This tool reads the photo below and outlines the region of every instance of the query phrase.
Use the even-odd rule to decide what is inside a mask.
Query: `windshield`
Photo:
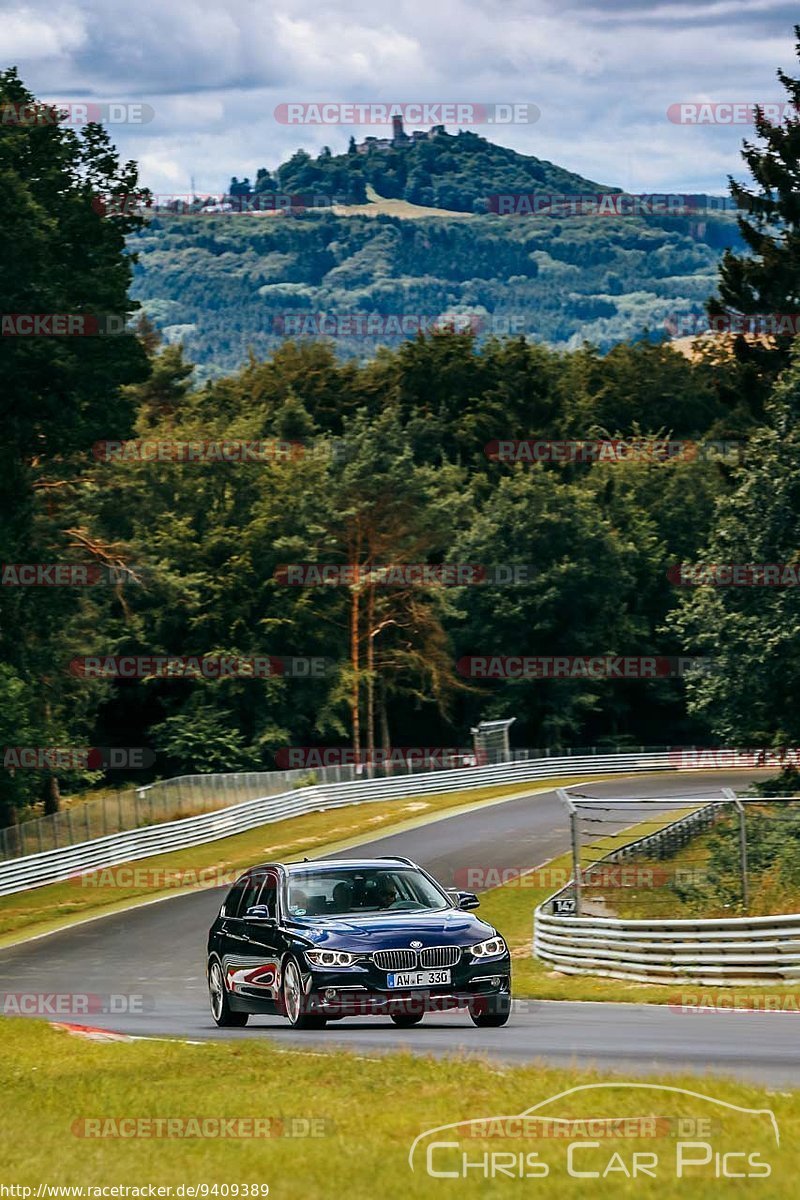
[[[389,867],[358,869],[343,867],[292,873],[287,882],[288,912],[293,916],[331,916],[377,914],[384,912],[416,912],[441,910],[449,906],[449,900],[431,881],[413,868]]]

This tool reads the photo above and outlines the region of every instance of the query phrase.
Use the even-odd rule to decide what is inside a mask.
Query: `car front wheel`
[[[469,1005],[469,1014],[474,1024],[481,1028],[501,1027],[507,1023],[511,1012],[511,998],[508,993],[478,998]]]
[[[305,1011],[306,1004],[299,967],[294,959],[289,958],[284,965],[281,991],[283,1014],[294,1029],[320,1029],[325,1027],[326,1019],[322,1014]]]
[[[249,1014],[231,1010],[221,965],[218,959],[213,959],[209,967],[208,977],[209,985],[209,996],[212,1015],[215,1022],[219,1027],[241,1028],[247,1025]]]

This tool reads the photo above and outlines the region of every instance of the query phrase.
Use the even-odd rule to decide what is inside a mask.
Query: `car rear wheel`
[[[409,1028],[421,1023],[424,1013],[392,1013],[391,1018],[395,1025],[401,1028]]]
[[[284,965],[281,991],[283,1014],[294,1029],[320,1029],[325,1027],[326,1019],[322,1014],[304,1011],[306,1004],[299,967],[293,958],[289,958]]]
[[[233,1011],[230,1007],[221,965],[216,958],[210,964],[208,976],[210,1005],[213,1018],[218,1027],[242,1028],[247,1025],[249,1014],[243,1012]]]
[[[481,1028],[501,1027],[507,1023],[511,1012],[511,997],[507,994],[479,997],[469,1005],[469,1014],[474,1024]]]

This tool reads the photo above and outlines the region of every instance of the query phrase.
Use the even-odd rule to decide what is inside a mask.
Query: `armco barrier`
[[[379,779],[310,786],[278,795],[263,796],[213,812],[136,829],[0,863],[0,896],[62,880],[91,870],[207,843],[291,816],[357,803],[513,783],[527,783],[554,777],[636,773],[676,769],[675,751],[657,751],[542,758]]]
[[[740,986],[764,986],[800,978],[800,914],[776,915],[763,917],[676,919],[623,919],[595,916],[555,915],[552,911],[555,902],[573,889],[572,881],[537,907],[534,916],[533,954],[565,974],[585,974],[655,984],[681,984]],[[679,827],[705,827],[714,808],[726,801],[719,801],[699,807],[660,832],[627,844],[605,857],[617,861],[642,850]]]
[[[800,915],[688,920],[622,920],[606,918],[551,916],[538,908],[535,915],[534,953],[565,974],[588,974],[651,983],[756,986],[800,978]]]
[[[426,763],[424,751],[387,763],[379,762],[366,769],[337,759],[348,755],[333,749],[331,764],[325,765],[326,750],[318,752],[323,765],[277,770],[194,774],[159,779],[153,783],[87,799],[75,805],[67,804],[58,812],[21,821],[0,830],[0,862],[55,850],[155,824],[196,816],[268,796],[276,796],[311,784],[324,785],[425,773],[476,766],[475,761],[458,761],[466,756],[444,750]],[[568,757],[611,752],[590,748],[574,748],[552,751],[526,748],[492,755],[480,765],[499,762],[524,762],[549,757]],[[666,746],[630,746],[626,752],[650,753],[666,750]],[[697,755],[696,750],[677,750],[676,755]]]

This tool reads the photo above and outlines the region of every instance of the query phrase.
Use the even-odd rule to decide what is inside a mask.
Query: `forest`
[[[800,208],[776,171],[795,178],[800,160],[800,126],[761,121],[746,161],[752,181],[731,188],[742,214],[723,254],[707,245],[655,224],[615,239],[611,225],[546,229],[478,215],[487,226],[312,215],[238,227],[251,218],[102,215],[92,198],[138,191],[137,164],[122,163],[100,125],[77,132],[51,124],[0,127],[0,247],[5,312],[111,314],[125,318],[125,332],[114,336],[0,338],[4,433],[0,477],[0,720],[3,746],[136,746],[151,751],[142,779],[194,771],[269,769],[289,747],[465,746],[476,720],[512,716],[517,746],[793,745],[800,734],[796,674],[800,605],[796,586],[709,586],[691,564],[797,564],[800,511],[800,368],[787,335],[708,339],[688,356],[658,338],[638,337],[609,346],[596,337],[588,292],[575,345],[550,345],[524,330],[503,337],[443,324],[354,356],[330,340],[282,337],[260,346],[250,331],[276,309],[251,303],[254,289],[297,306],[332,277],[354,311],[381,282],[389,312],[436,311],[455,302],[471,309],[500,278],[522,310],[534,307],[527,287],[540,280],[566,338],[562,279],[574,277],[576,294],[617,272],[620,298],[642,278],[682,278],[711,313],[793,312],[800,268]],[[485,656],[692,658],[709,668],[644,678],[534,675],[477,678],[461,664]],[[59,806],[61,795],[104,780],[102,769],[62,768],[0,771],[0,823]],[[145,295],[168,280],[219,355],[212,375],[196,371],[191,337],[165,340]],[[19,104],[34,100],[14,70],[0,75],[0,101]],[[412,280],[424,249],[436,302]],[[548,452],[501,455],[500,444],[548,445]],[[333,567],[328,583],[295,568]],[[95,668],[123,661],[139,664],[131,673]],[[210,660],[239,666],[215,671],[196,666]],[[643,299],[636,322],[656,316]],[[452,281],[439,297],[436,272]]]
[[[466,132],[453,135],[434,130],[431,137],[407,143],[334,155],[326,148],[315,159],[300,149],[273,173],[260,169],[255,180],[232,178],[227,192],[215,198],[152,197],[140,208],[148,220],[129,240],[138,257],[131,293],[168,342],[183,344],[200,380],[221,376],[244,365],[249,350],[261,357],[279,348],[288,327],[317,338],[320,315],[325,313],[339,356],[369,360],[381,344],[396,346],[401,340],[387,319],[419,314],[429,324],[448,317],[471,321],[481,340],[492,334],[514,334],[571,350],[588,341],[603,351],[624,340],[668,341],[676,332],[695,333],[705,328],[705,306],[724,248],[743,249],[731,197],[675,196],[676,205],[631,204],[619,215],[593,210],[588,198],[620,191]],[[368,336],[359,336],[343,322],[349,316],[384,318]],[[540,212],[519,201],[532,196],[546,201]]]

